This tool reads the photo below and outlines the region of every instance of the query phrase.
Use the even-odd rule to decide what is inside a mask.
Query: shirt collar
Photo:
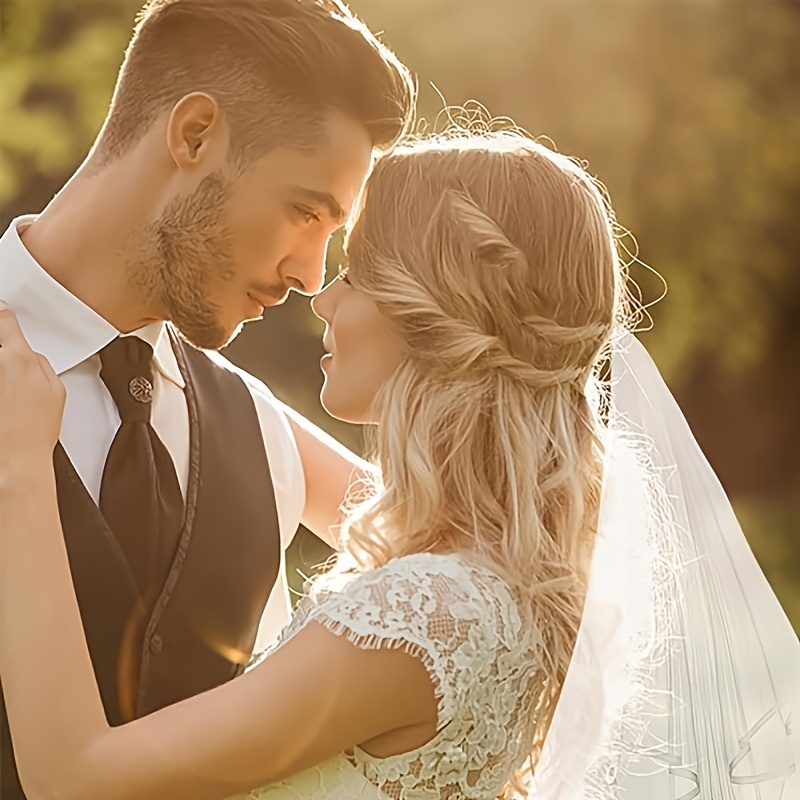
[[[185,388],[185,382],[180,370],[167,329],[166,322],[156,322],[132,332],[126,335],[136,335],[152,346],[154,354],[154,363],[159,372],[181,388]]]
[[[0,298],[10,306],[16,315],[24,335],[33,349],[46,357],[58,375],[62,374],[95,354],[120,334],[115,327],[76,297],[47,273],[29,253],[20,238],[18,228],[35,220],[36,216],[23,216],[14,220],[0,239]],[[155,365],[163,375],[183,389],[184,384],[164,322],[155,322],[131,333],[150,343],[153,348]]]

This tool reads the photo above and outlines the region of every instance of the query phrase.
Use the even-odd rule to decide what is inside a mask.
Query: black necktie
[[[136,335],[116,338],[100,352],[102,367],[100,375],[116,404],[122,422],[111,445],[104,468],[101,485],[99,507],[126,556],[144,604],[149,607],[162,588],[176,550],[182,525],[184,503],[172,459],[150,423],[153,387],[152,365],[153,349]]]

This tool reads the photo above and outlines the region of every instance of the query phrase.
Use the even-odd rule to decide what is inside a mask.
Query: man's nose
[[[323,284],[324,278],[326,253],[329,238],[316,241],[299,243],[289,258],[285,260],[282,271],[284,279],[288,285],[305,295],[312,295],[318,293]]]

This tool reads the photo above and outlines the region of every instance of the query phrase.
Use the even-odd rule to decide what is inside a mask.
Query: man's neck
[[[131,167],[123,161],[88,175],[85,164],[34,222],[20,230],[21,240],[32,256],[52,278],[123,333],[132,331],[164,317],[155,312],[144,296],[144,287],[138,287],[131,270],[136,261],[137,232],[144,225],[149,210],[147,193],[141,185],[131,185]]]

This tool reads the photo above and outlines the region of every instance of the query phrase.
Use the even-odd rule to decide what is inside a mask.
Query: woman
[[[330,414],[352,422],[377,424],[377,455],[383,482],[367,500],[353,507],[344,525],[346,551],[333,571],[313,583],[279,642],[240,679],[115,729],[107,726],[87,652],[60,531],[50,457],[59,432],[63,393],[49,366],[29,350],[7,308],[0,316],[0,449],[13,454],[0,467],[0,670],[21,779],[29,800],[218,799],[249,791],[250,798],[498,798],[525,786],[544,744],[578,635],[600,511],[603,449],[596,390],[598,359],[621,312],[622,283],[610,212],[592,179],[572,161],[522,137],[503,134],[443,140],[404,147],[377,164],[348,241],[349,266],[313,301],[315,312],[326,321],[323,402]]]

